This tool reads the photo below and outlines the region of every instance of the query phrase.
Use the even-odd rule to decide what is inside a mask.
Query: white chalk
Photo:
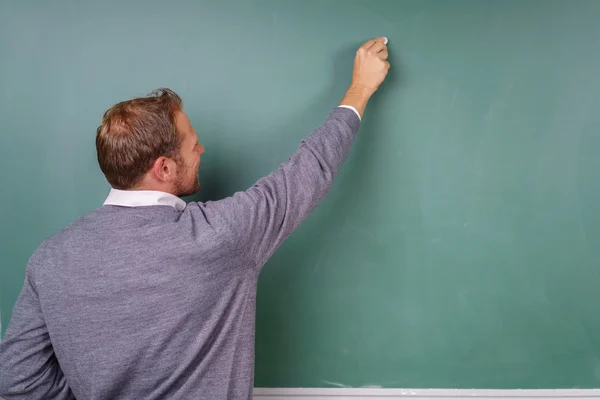
[[[384,44],[387,45],[388,43],[388,38],[387,37],[383,37],[384,41]]]

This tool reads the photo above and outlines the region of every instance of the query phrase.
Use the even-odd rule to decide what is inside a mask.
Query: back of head
[[[181,139],[177,131],[175,120],[176,112],[182,109],[182,100],[176,93],[169,89],[164,88],[155,90],[145,97],[137,98],[119,103],[107,110],[97,131],[96,142],[97,156],[100,167],[110,185],[114,188],[123,190],[132,189],[138,184],[157,158],[163,156],[169,157],[177,160]]]

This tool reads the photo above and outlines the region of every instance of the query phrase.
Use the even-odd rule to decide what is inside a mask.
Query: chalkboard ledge
[[[547,389],[523,390],[460,389],[393,389],[373,387],[354,388],[345,387],[341,388],[255,388],[253,400],[339,400],[343,399],[360,400],[405,399],[432,400],[464,400],[468,399],[503,400],[511,399],[529,400],[557,400],[561,399],[586,400],[600,400],[600,389]]]

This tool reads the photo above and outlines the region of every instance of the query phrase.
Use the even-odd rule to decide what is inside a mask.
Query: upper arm
[[[13,309],[12,316],[3,340],[0,344],[0,395],[8,400],[13,399],[73,399],[72,394],[56,358],[43,317],[32,274],[32,268],[28,267],[22,289]]]

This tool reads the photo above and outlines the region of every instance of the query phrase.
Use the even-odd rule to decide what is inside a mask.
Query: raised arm
[[[359,48],[356,54],[351,85],[341,102],[329,115],[325,122],[302,141],[298,150],[274,172],[260,180],[249,189],[217,202],[209,202],[201,205],[204,215],[211,220],[215,229],[224,231],[231,236],[234,248],[245,256],[252,266],[260,268],[285,239],[289,236],[320,202],[328,192],[341,164],[346,158],[353,140],[360,126],[360,119],[364,113],[368,101],[384,80],[389,68],[387,47],[385,38],[377,38],[369,41]]]

